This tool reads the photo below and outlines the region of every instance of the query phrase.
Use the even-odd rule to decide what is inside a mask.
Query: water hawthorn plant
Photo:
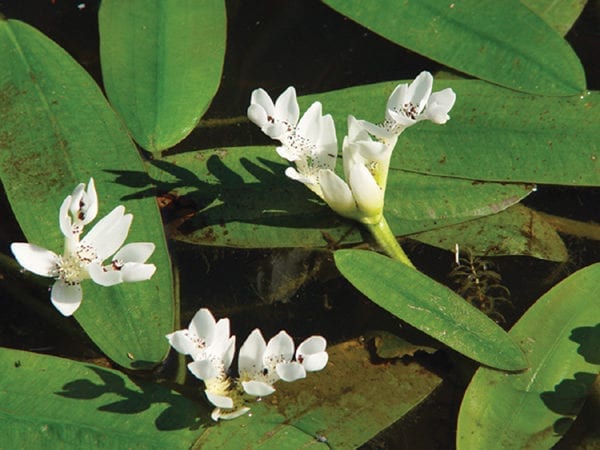
[[[438,124],[445,124],[449,119],[448,113],[455,103],[456,95],[450,87],[432,94],[433,76],[425,71],[420,73],[412,83],[398,85],[388,99],[384,122],[377,124],[357,119],[351,114],[348,118],[348,135],[344,137],[342,146],[343,166],[346,182],[335,173],[338,149],[334,123],[330,114],[323,115],[321,102],[314,102],[301,118],[295,90],[292,86],[281,94],[274,103],[268,94],[262,89],[257,89],[252,93],[248,116],[265,134],[281,143],[276,149],[279,155],[296,165],[285,170],[288,177],[304,184],[340,215],[358,221],[367,227],[383,250],[390,256],[412,267],[410,261],[396,240],[383,215],[384,197],[391,156],[400,134],[407,128],[423,120],[428,120]]]
[[[295,164],[284,172],[289,178],[302,182],[340,215],[356,220],[368,227],[378,243],[388,255],[412,267],[411,263],[397,242],[383,215],[384,197],[391,155],[400,134],[407,128],[424,119],[444,125],[457,96],[450,88],[432,94],[433,76],[423,71],[411,84],[399,84],[389,97],[384,121],[378,125],[348,116],[348,135],[343,138],[342,150],[345,181],[335,173],[338,149],[335,128],[331,115],[323,115],[320,102],[313,103],[301,118],[295,90],[290,86],[274,103],[264,90],[258,89],[252,93],[248,116],[266,135],[281,142],[277,150],[280,156]],[[206,398],[216,407],[210,416],[215,420],[237,418],[250,410],[250,401],[275,393],[274,383],[280,380],[289,382],[304,378],[308,372],[322,370],[328,362],[325,337],[314,335],[305,340],[294,350],[294,342],[289,334],[282,330],[267,342],[258,328],[253,330],[240,348],[238,359],[238,377],[233,376],[231,368],[235,352],[235,336],[230,336],[230,323],[228,317],[216,320],[208,309],[202,308],[193,317],[187,329],[177,330],[165,336],[176,351],[193,359],[187,366],[191,373],[204,382]],[[84,227],[94,220],[98,212],[98,200],[94,181],[92,177],[87,184],[81,183],[64,200],[59,211],[59,226],[64,238],[63,255],[30,243],[12,243],[11,250],[21,266],[38,275],[54,278],[50,296],[53,304],[63,316],[71,316],[79,307],[83,297],[81,284],[86,278],[106,287],[120,283],[149,280],[157,267],[146,263],[156,247],[153,243],[143,242],[124,244],[134,217],[120,204],[102,219],[82,238]]]

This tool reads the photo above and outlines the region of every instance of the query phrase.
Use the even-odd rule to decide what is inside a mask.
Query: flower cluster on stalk
[[[51,292],[51,302],[65,316],[70,316],[79,308],[83,296],[81,286],[82,281],[89,279],[102,286],[110,286],[123,282],[130,282],[146,280],[152,277],[156,269],[154,264],[144,264],[153,252],[155,247],[153,243],[132,243],[122,246],[128,234],[134,216],[125,213],[125,208],[121,205],[116,207],[107,215],[96,223],[88,233],[80,240],[84,227],[94,220],[98,211],[98,200],[94,182],[91,177],[87,186],[83,182],[76,186],[71,195],[67,196],[60,207],[59,216],[59,225],[64,238],[64,250],[62,255],[30,243],[11,243],[11,250],[19,264],[35,274],[55,279]],[[106,265],[104,261],[111,255],[110,261]]]
[[[166,336],[171,346],[180,353],[191,356],[193,361],[187,365],[190,372],[203,381],[207,398],[215,407],[211,415],[213,420],[237,418],[249,411],[248,400],[269,395],[275,391],[274,384],[279,380],[290,382],[306,377],[307,372],[318,371],[324,368],[327,363],[326,340],[321,336],[312,336],[301,343],[295,351],[293,339],[283,329],[267,343],[259,329],[254,329],[240,348],[238,359],[239,378],[233,377],[229,371],[235,354],[235,336],[230,336],[230,325],[228,317],[216,320],[208,309],[202,308],[193,317],[187,329],[175,331]]]
[[[252,94],[247,116],[266,134],[282,144],[276,149],[279,155],[293,163],[295,167],[289,167],[285,172],[288,177],[303,183],[320,197],[338,214],[368,224],[375,224],[381,221],[388,173],[391,156],[399,135],[407,128],[425,119],[443,125],[449,118],[448,113],[454,104],[457,95],[449,88],[432,94],[433,76],[428,72],[421,72],[411,84],[399,84],[389,97],[383,123],[375,124],[348,116],[348,135],[343,138],[342,152],[345,181],[335,173],[338,149],[334,123],[330,115],[323,115],[320,102],[313,103],[301,118],[294,88],[290,87],[274,102],[263,89],[256,89]]]

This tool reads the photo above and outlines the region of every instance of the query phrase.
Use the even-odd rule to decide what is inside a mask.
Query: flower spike
[[[80,242],[84,226],[92,222],[98,213],[98,202],[93,177],[86,188],[84,183],[77,185],[71,195],[67,196],[60,207],[59,216],[60,229],[65,237],[64,251],[61,255],[30,243],[11,243],[11,250],[21,266],[37,275],[55,278],[51,291],[51,301],[63,316],[70,316],[79,308],[83,296],[80,282],[90,278],[98,284],[108,286],[123,282],[140,281],[149,279],[156,269],[154,264],[144,264],[154,250],[154,243],[139,243],[129,244],[119,249],[125,241],[133,218],[132,214],[125,214],[124,206],[118,206],[96,224]],[[109,265],[103,265],[104,260],[114,254]]]

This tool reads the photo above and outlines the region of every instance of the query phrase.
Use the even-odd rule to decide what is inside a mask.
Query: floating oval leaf
[[[226,16],[224,0],[127,0],[103,0],[99,14],[100,48],[104,86],[111,103],[124,119],[135,140],[147,150],[156,151],[171,147],[184,138],[194,127],[209,105],[219,85],[224,58],[226,38]]]
[[[506,370],[520,370],[527,368],[527,362],[522,352],[510,336],[494,322],[448,288],[436,282],[420,272],[392,259],[374,252],[357,250],[338,250],[334,255],[336,264],[341,273],[361,292],[372,301],[394,315],[466,356],[491,367]]]
[[[154,198],[131,201],[124,200],[132,191],[130,186],[115,183],[111,170],[125,167],[142,174],[144,168],[138,153],[119,120],[92,79],[67,53],[32,27],[17,21],[0,21],[0,163],[0,176],[15,215],[28,241],[60,253],[64,244],[64,237],[58,227],[58,214],[61,203],[77,184],[94,177],[99,195],[99,218],[121,203],[135,216],[128,242],[154,242],[157,248],[149,261],[159,268],[150,281],[126,284],[105,288],[88,281],[83,284],[84,300],[75,316],[92,340],[114,361],[126,367],[138,367],[159,362],[169,349],[163,335],[173,330],[172,282],[169,259],[160,218]]]
[[[0,349],[0,375],[2,382],[0,393],[0,430],[3,448],[72,448],[105,449],[135,448],[152,449],[188,449],[204,427],[210,423],[210,409],[197,404],[170,390],[150,383],[130,380],[120,372],[92,365],[49,356],[14,350]]]
[[[586,88],[584,71],[575,53],[564,39],[542,20],[517,0],[463,0],[455,2],[442,2],[438,0],[421,0],[417,1],[389,0],[374,2],[365,2],[358,0],[323,0],[331,7],[374,32],[402,46],[462,72],[514,89],[536,94],[551,95],[572,95],[582,92]]]
[[[521,344],[530,362],[530,369],[520,374],[506,374],[483,368],[478,369],[466,392],[460,409],[457,438],[457,448],[472,450],[484,449],[551,448],[566,430],[581,407],[586,396],[597,375],[600,362],[600,278],[600,264],[595,264],[577,272],[556,286],[537,301],[525,314],[510,331],[511,337]]]

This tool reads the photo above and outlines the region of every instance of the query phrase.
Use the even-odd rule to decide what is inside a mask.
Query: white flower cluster
[[[79,308],[82,298],[81,281],[90,278],[99,285],[110,286],[123,282],[147,280],[154,274],[156,267],[152,264],[144,264],[156,248],[153,243],[133,243],[122,246],[128,234],[133,217],[131,214],[124,214],[125,210],[124,206],[117,206],[106,216],[97,222],[84,238],[80,240],[84,227],[95,219],[98,211],[98,201],[93,178],[90,179],[87,188],[84,183],[79,184],[70,195],[66,197],[60,208],[59,217],[59,225],[64,237],[64,251],[62,255],[33,244],[25,243],[11,243],[11,250],[21,266],[35,274],[55,279],[51,292],[51,300],[55,307],[65,316],[70,316]],[[109,264],[102,264],[112,254]]]
[[[230,368],[235,352],[235,336],[230,336],[230,325],[228,317],[216,321],[208,309],[202,308],[194,315],[187,329],[179,330],[166,336],[171,346],[180,353],[191,356],[194,361],[188,364],[188,370],[205,383],[205,392],[209,401],[216,407],[211,415],[213,420],[237,418],[250,410],[246,398],[267,396],[275,391],[274,383],[280,379],[289,382],[306,377],[306,373],[323,369],[327,363],[326,340],[321,336],[312,336],[302,342],[294,352],[294,341],[285,331],[281,331],[267,343],[258,328],[252,331],[240,349],[238,360],[239,378],[231,377]]]
[[[256,89],[252,94],[248,114],[249,119],[260,127],[265,134],[281,143],[277,150],[278,154],[294,164],[296,168],[290,167],[285,172],[288,177],[303,183],[320,197],[338,214],[364,223],[377,224],[381,221],[387,177],[391,155],[399,135],[407,128],[422,120],[429,120],[437,124],[444,124],[449,118],[448,113],[455,103],[456,96],[453,90],[449,88],[432,94],[433,76],[428,72],[423,72],[410,84],[399,84],[389,98],[383,123],[375,124],[348,116],[348,135],[344,138],[342,149],[345,181],[334,173],[338,150],[334,122],[330,115],[322,116],[322,105],[318,102],[313,103],[301,118],[294,88],[290,87],[274,102],[263,89]]]

